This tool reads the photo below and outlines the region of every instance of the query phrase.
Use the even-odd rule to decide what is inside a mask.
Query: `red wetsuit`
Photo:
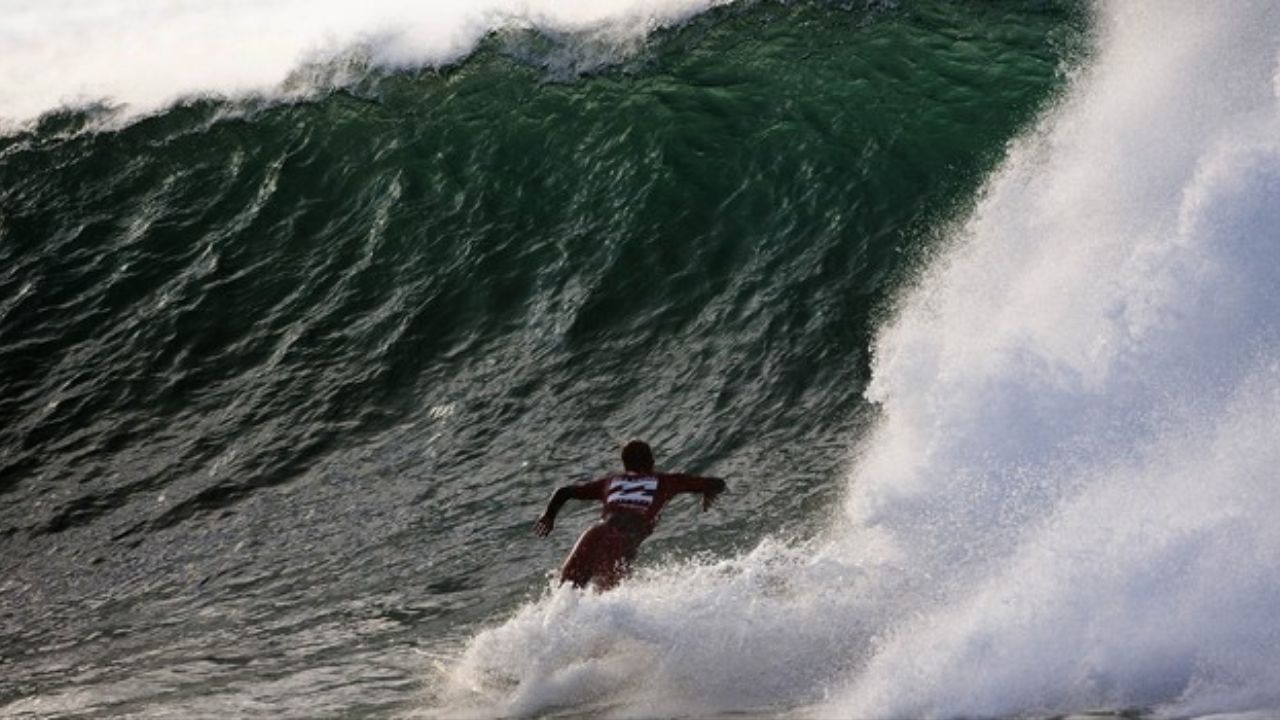
[[[570,497],[581,500],[598,500],[603,503],[602,520],[583,532],[561,570],[561,579],[582,587],[592,580],[602,589],[610,588],[627,575],[640,543],[653,532],[662,510],[669,500],[677,494],[693,492],[715,494],[724,490],[724,482],[719,479],[682,474],[626,472],[570,487]]]

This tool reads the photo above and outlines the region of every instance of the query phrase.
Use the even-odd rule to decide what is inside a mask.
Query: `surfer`
[[[591,581],[601,591],[610,589],[627,576],[641,542],[653,532],[662,509],[673,496],[683,493],[702,493],[702,511],[707,510],[726,486],[722,479],[678,473],[659,473],[654,471],[654,460],[649,444],[635,439],[622,448],[623,473],[611,475],[588,482],[560,487],[554,492],[543,514],[534,525],[537,536],[546,536],[552,531],[557,513],[567,500],[597,500],[603,503],[602,519],[582,533],[561,570],[560,580],[581,588]]]

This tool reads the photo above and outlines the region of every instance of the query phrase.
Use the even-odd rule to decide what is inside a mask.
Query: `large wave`
[[[212,0],[65,0],[55,3],[32,0],[5,0],[0,38],[0,124],[22,124],[59,108],[98,104],[116,108],[125,117],[136,117],[181,99],[199,96],[292,95],[351,79],[344,69],[425,67],[449,64],[468,54],[488,32],[506,28],[530,28],[589,37],[599,45],[625,49],[659,27],[675,24],[726,0],[438,0],[428,3],[405,0]]]
[[[804,545],[772,540],[744,557],[646,576],[600,597],[557,590],[471,640],[446,678],[441,698],[451,713],[467,706],[523,715],[567,705],[621,716],[806,707],[821,717],[951,717],[1142,708],[1169,715],[1280,711],[1280,495],[1274,483],[1280,460],[1280,138],[1280,5],[1267,0],[1214,4],[1103,2],[1096,7],[1096,49],[1068,92],[1009,153],[970,215],[908,293],[879,335],[870,397],[883,407],[883,419],[853,459],[845,507],[826,537]]]

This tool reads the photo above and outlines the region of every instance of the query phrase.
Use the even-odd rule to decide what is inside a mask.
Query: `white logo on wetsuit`
[[[617,478],[611,484],[606,502],[639,505],[652,505],[658,484],[658,480],[653,477],[632,478]]]

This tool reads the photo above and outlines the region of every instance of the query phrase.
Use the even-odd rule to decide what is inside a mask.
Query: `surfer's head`
[[[631,440],[622,449],[621,457],[625,470],[635,472],[652,472],[654,468],[654,460],[650,446],[645,442],[638,440]]]

